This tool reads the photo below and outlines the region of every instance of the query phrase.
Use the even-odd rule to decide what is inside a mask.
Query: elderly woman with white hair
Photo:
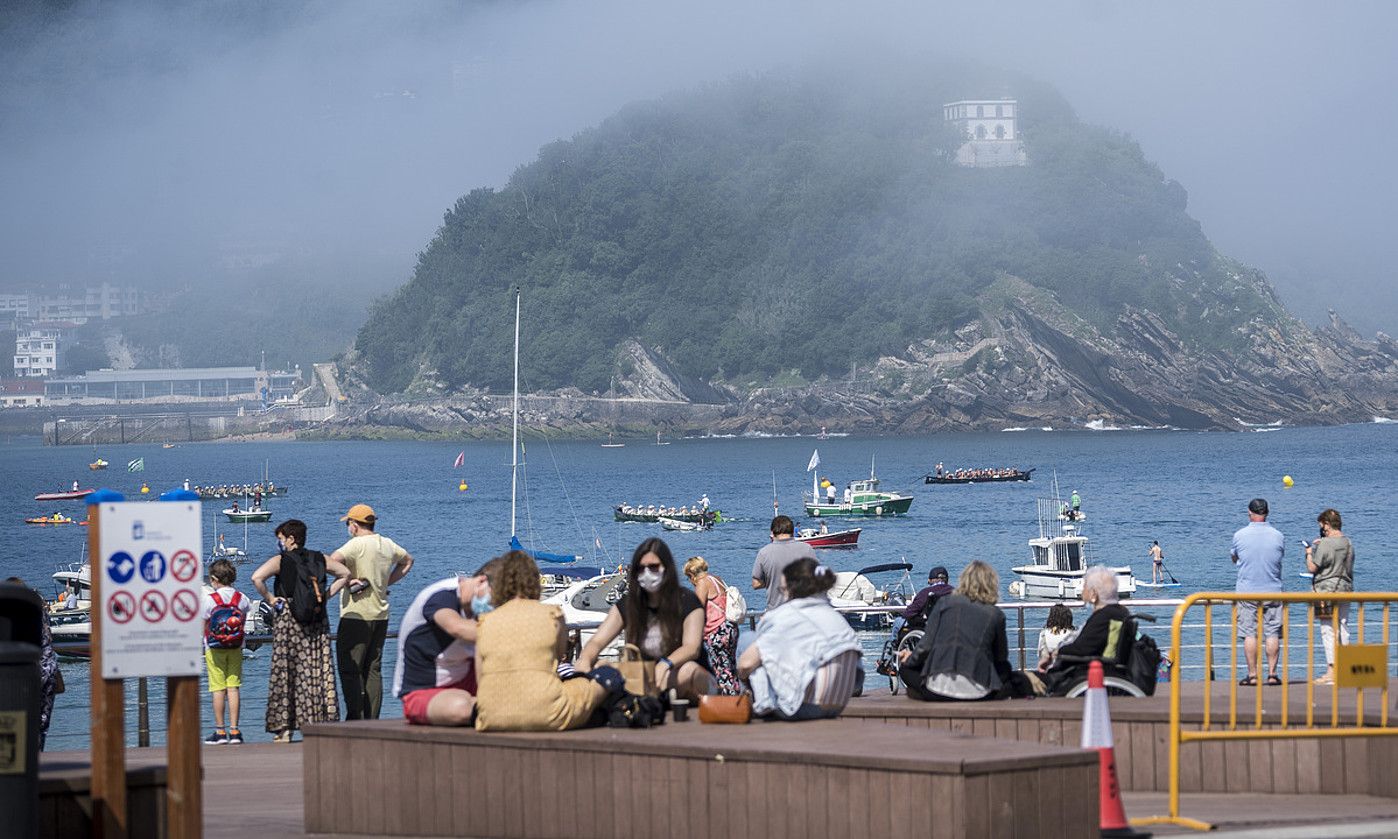
[[[1118,580],[1114,570],[1099,565],[1088,568],[1083,579],[1083,601],[1094,609],[1075,639],[1060,646],[1056,660],[1062,662],[1065,657],[1101,658],[1108,662],[1124,663],[1133,642],[1134,623],[1128,610],[1119,603]],[[1049,692],[1056,693],[1065,690],[1083,675],[1084,665],[1065,662],[1062,667],[1056,666],[1048,672]]]

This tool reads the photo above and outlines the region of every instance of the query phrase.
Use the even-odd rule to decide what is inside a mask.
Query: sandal
[[[1269,675],[1266,681],[1266,685],[1271,686],[1281,686],[1283,683],[1279,677],[1275,675]]]
[[[1238,681],[1240,686],[1257,686],[1257,680],[1255,676],[1250,675]]]

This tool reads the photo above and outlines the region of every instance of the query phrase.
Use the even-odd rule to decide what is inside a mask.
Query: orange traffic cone
[[[1152,834],[1134,830],[1128,822],[1121,797],[1115,761],[1113,739],[1103,667],[1100,661],[1092,661],[1089,666],[1088,681],[1082,726],[1081,748],[1098,750],[1100,767],[1099,776],[1100,827],[1102,837],[1134,837],[1145,839]]]

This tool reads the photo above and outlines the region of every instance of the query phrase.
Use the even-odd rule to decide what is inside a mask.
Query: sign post
[[[115,621],[127,621],[134,617],[134,600],[127,601],[129,594],[120,592],[118,602],[110,603],[103,582],[105,575],[100,561],[102,502],[120,502],[124,497],[119,493],[103,490],[89,496],[88,555],[91,559],[90,580],[92,601],[90,642],[91,670],[90,688],[91,722],[90,732],[92,775],[91,779],[92,823],[94,839],[126,839],[128,833],[124,738],[124,697],[122,680],[102,678],[103,666],[102,644],[104,627],[109,616]]]
[[[115,690],[116,735],[103,745],[104,758],[116,764],[123,806],[118,837],[127,831],[124,807],[124,732],[120,724],[122,678],[166,676],[168,709],[167,754],[167,810],[170,836],[180,839],[202,835],[202,775],[200,757],[199,675],[203,657],[201,526],[198,498],[180,489],[161,496],[161,503],[130,503],[108,497],[100,499],[93,508],[91,531],[98,538],[91,573],[94,590],[93,673],[94,677],[94,801],[98,752],[97,682]]]

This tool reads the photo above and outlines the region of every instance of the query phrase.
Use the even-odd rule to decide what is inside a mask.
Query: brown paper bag
[[[628,693],[643,696],[653,696],[659,694],[655,679],[655,663],[646,661],[638,647],[628,643],[622,649],[616,667],[625,680],[625,688]]]

